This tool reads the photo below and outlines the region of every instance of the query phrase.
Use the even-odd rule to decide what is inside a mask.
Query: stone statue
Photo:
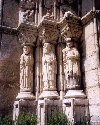
[[[33,77],[33,67],[34,61],[32,51],[32,46],[26,46],[26,44],[23,48],[23,54],[21,55],[20,62],[20,91],[24,91],[22,92],[27,91],[31,92],[32,91]]]
[[[67,44],[65,49],[63,51],[63,57],[64,67],[64,71],[67,83],[67,89],[79,89],[80,87],[80,79],[81,75],[80,70],[80,56],[78,51],[74,45],[75,44],[71,41],[69,41],[65,44]]]
[[[48,43],[44,43],[43,50],[42,65],[43,65],[42,68],[43,66],[42,72],[43,78],[44,86],[43,90],[56,90],[56,79],[57,69],[57,65],[56,58],[54,52],[54,48],[52,44]]]
[[[25,23],[30,23],[34,22],[35,14],[36,4],[34,0],[21,0],[20,3],[20,7],[21,9],[20,14],[20,18],[24,18],[23,19],[22,21]]]

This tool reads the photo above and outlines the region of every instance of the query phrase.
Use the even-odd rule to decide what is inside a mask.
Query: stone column
[[[63,44],[62,40],[60,36],[59,39],[57,47],[57,58],[58,68],[57,72],[58,71],[57,77],[58,75],[57,80],[57,84],[58,82],[57,86],[58,90],[60,93],[60,99],[64,99],[63,98],[65,94],[63,93],[65,93],[64,90],[64,77],[63,64],[63,55],[62,51],[64,47],[64,42]]]
[[[57,91],[56,86],[56,82],[57,68],[57,64],[55,52],[55,47],[56,41],[58,37],[58,32],[56,23],[53,19],[53,16],[48,12],[42,19],[42,20],[39,26],[39,37],[42,42],[43,46],[43,50],[42,63],[42,73],[44,88],[43,86],[43,91],[40,96],[39,98],[51,98],[49,99],[57,98],[59,97]]]
[[[35,26],[31,26],[30,28],[30,25],[22,24],[21,24],[19,28],[19,42],[22,44],[23,48],[23,52],[20,59],[20,90],[16,98],[16,100],[14,104],[13,115],[13,119],[15,122],[16,125],[16,120],[21,112],[24,112],[25,109],[27,112],[32,112],[34,115],[36,112],[36,108],[35,97],[33,93],[33,88],[34,84],[33,77],[34,70],[33,72],[34,61],[33,52],[34,44],[36,41],[37,31],[37,27]]]
[[[33,92],[33,67],[34,63],[33,52],[33,46],[32,46],[29,44],[25,44],[23,47],[23,54],[21,55],[20,62],[20,91],[17,97],[15,98],[18,99],[35,99],[35,97],[32,92]]]
[[[18,29],[19,33],[19,41],[23,47],[23,52],[20,59],[20,90],[16,98],[16,101],[14,103],[13,115],[13,119],[15,122],[16,125],[16,121],[20,113],[26,111],[28,113],[36,114],[36,108],[35,97],[33,93],[33,88],[34,84],[33,77],[34,70],[33,72],[34,61],[33,52],[34,46],[36,42],[37,34],[37,27],[34,23],[34,19],[33,16],[35,16],[34,13],[35,2],[34,2],[30,0],[21,0],[20,3],[19,20],[19,25]]]
[[[66,47],[67,48],[63,49],[63,56],[64,70],[66,82],[66,88],[68,91],[65,96],[65,98],[72,97],[72,98],[75,97],[79,97],[84,98],[86,97],[81,89],[81,79],[80,64],[80,55],[77,48],[76,42],[70,38],[66,38]]]
[[[77,48],[78,42],[77,42],[79,38],[81,35],[82,31],[81,22],[80,18],[75,16],[74,14],[70,12],[66,12],[64,16],[59,25],[60,26],[61,34],[61,35],[64,40],[66,44],[66,48],[64,49],[63,50],[63,56],[64,70],[66,82],[66,89],[68,90],[65,96],[65,98],[70,97],[70,98],[77,97],[85,98],[86,97],[80,87],[81,85],[81,80],[80,63],[80,55]]]
[[[67,116],[70,120],[73,125],[76,123],[77,125],[80,120],[80,119],[84,119],[89,116],[84,113],[89,111],[87,109],[88,105],[88,99],[87,101],[86,96],[83,91],[82,89],[81,91],[81,79],[80,62],[80,55],[77,47],[79,43],[78,42],[79,39],[82,33],[81,19],[70,12],[66,12],[63,18],[59,24],[62,38],[63,38],[66,44],[66,46],[63,50],[63,58],[64,70],[66,82],[66,93],[64,97],[63,103],[64,111]]]

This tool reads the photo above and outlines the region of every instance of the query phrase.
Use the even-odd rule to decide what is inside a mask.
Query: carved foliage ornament
[[[48,27],[42,27],[42,29],[39,33],[39,37],[41,41],[42,40],[44,42],[52,42],[50,43],[55,42],[56,42],[56,41],[58,37],[58,32],[56,27],[52,27],[46,26]]]
[[[66,12],[63,18],[60,22],[59,24],[61,33],[61,36],[65,38],[64,39],[68,38],[72,38],[76,40],[81,36],[82,32],[81,19],[77,17],[72,13],[69,11],[67,12]]]
[[[30,28],[32,29],[25,27],[27,28],[23,27],[25,28],[21,28],[19,34],[19,40],[22,45],[32,45],[33,46],[36,41],[37,35],[37,28],[36,27]]]

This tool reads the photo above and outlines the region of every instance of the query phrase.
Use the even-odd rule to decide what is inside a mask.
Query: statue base
[[[59,96],[57,91],[43,91],[39,97],[39,99],[45,99],[43,98],[52,99],[59,99]]]
[[[63,112],[65,112],[65,114],[69,120],[71,124],[72,125],[79,125],[83,124],[83,122],[87,123],[88,124],[90,119],[88,118],[90,118],[89,113],[89,107],[88,109],[89,104],[88,99],[84,98],[86,99],[82,98],[77,99],[79,98],[71,98],[69,99],[64,99],[63,102]]]
[[[27,100],[21,99],[20,100],[16,100],[14,103],[13,113],[13,117],[14,125],[17,125],[17,121],[18,117],[21,113],[30,114],[36,115],[37,102],[34,100],[35,101],[31,100]]]
[[[38,100],[38,114],[37,112],[38,116],[38,121],[39,121],[37,125],[45,125],[49,124],[47,123],[50,117],[57,113],[62,113],[63,111],[62,105],[62,101],[57,99],[54,100],[53,98],[53,100],[49,99],[44,99],[42,100]]]
[[[83,91],[84,90],[68,90],[68,91],[64,97],[65,98],[86,98],[86,96]]]
[[[22,92],[18,93],[18,96],[16,98],[16,100],[22,99],[29,100],[35,100],[35,95],[34,97],[33,93],[29,92]]]

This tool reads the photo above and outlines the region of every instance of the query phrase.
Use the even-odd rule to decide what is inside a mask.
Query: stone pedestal
[[[18,93],[18,96],[16,98],[16,100],[22,99],[29,100],[35,100],[35,97],[32,92],[22,92]]]
[[[39,97],[39,99],[45,99],[43,98],[54,99],[59,99],[59,96],[57,91],[46,91],[44,90]]]
[[[38,125],[47,125],[47,122],[49,118],[53,115],[57,113],[62,113],[63,112],[62,105],[62,101],[60,100],[55,100],[46,99],[42,100],[38,100],[38,122],[39,120]]]
[[[13,120],[15,124],[16,125],[16,121],[18,118],[19,114],[24,113],[36,115],[37,102],[32,100],[25,100],[21,99],[19,100],[14,102],[13,116]]]
[[[72,125],[77,125],[80,124],[78,125],[82,124],[83,120],[84,122],[88,122],[89,118],[88,102],[88,100],[84,98],[67,98],[69,99],[64,99],[63,102],[63,111],[68,118]]]
[[[65,96],[63,97],[68,98],[82,98],[82,99],[86,98],[86,96],[83,91],[84,90],[68,90]]]

